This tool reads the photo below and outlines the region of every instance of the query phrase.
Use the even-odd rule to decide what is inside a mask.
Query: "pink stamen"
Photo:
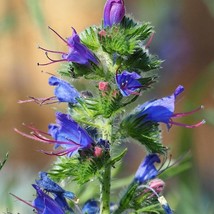
[[[53,32],[63,41],[69,46],[68,42],[59,34],[53,29],[49,26],[47,27]]]
[[[48,52],[58,54],[66,54],[66,53],[59,51],[55,51],[43,48],[39,46],[38,45],[38,49],[40,49],[46,52]]]
[[[51,136],[49,133],[42,131],[38,129],[31,125],[21,124],[24,126],[39,134],[40,133],[44,134],[45,135]]]
[[[139,97],[140,93],[139,92],[128,90],[129,93],[133,95],[138,95]]]
[[[33,140],[38,141],[45,143],[47,142],[44,140],[39,139],[32,135],[28,134],[25,133],[18,130],[19,129],[14,128],[14,131],[23,136]]]
[[[59,60],[54,60],[49,57],[48,52],[45,52],[46,57],[51,61],[53,62],[57,62]]]
[[[59,62],[68,61],[66,59],[62,59],[60,60],[56,60],[46,63],[37,63],[38,66],[44,66],[48,65]]]
[[[58,101],[48,102],[46,101],[57,100],[57,98],[55,96],[47,98],[37,98],[30,96],[28,97],[32,99],[26,100],[19,100],[18,103],[21,104],[25,103],[34,102],[40,105],[52,104],[57,103],[58,103]]]
[[[206,123],[206,122],[207,121],[203,120],[198,123],[191,125],[184,124],[176,122],[175,122],[171,120],[169,123],[173,125],[181,126],[187,128],[195,128],[200,126]]]
[[[76,150],[80,147],[78,146],[76,146],[76,147],[64,150],[63,150],[56,152],[49,152],[41,150],[38,150],[41,152],[45,154],[50,155],[63,156],[75,151]]]
[[[46,137],[39,135],[41,134],[36,133],[32,133],[32,135],[39,139],[40,140],[41,140],[45,141],[45,143],[50,144],[54,144],[67,145],[71,145],[71,143],[72,143],[79,146],[79,144],[73,141],[69,140],[69,142],[59,141],[48,139]]]
[[[34,140],[48,144],[54,144],[67,145],[71,145],[71,143],[72,143],[79,146],[79,144],[73,141],[69,140],[69,142],[59,141],[49,139],[36,132],[32,132],[31,134],[27,134],[23,132],[22,132],[15,128],[14,131],[15,131],[21,135],[30,139]]]
[[[191,111],[190,112],[180,113],[173,114],[172,117],[177,118],[185,116],[190,115],[204,108],[203,104],[202,106],[198,107],[198,108]]]
[[[145,48],[148,48],[150,45],[153,39],[154,35],[154,33],[152,33],[152,34],[145,46]]]
[[[38,211],[38,210],[41,211],[43,210],[40,210],[34,206],[30,203],[13,194],[12,193],[8,193],[11,195],[22,202],[30,206]]]

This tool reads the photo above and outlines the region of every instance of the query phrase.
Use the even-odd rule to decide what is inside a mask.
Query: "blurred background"
[[[13,127],[21,129],[22,122],[35,124],[40,130],[47,130],[47,125],[55,120],[53,106],[40,106],[33,103],[17,104],[18,100],[25,100],[27,96],[44,97],[52,96],[53,90],[47,83],[49,76],[45,72],[55,73],[58,66],[54,65],[43,67],[38,67],[36,62],[45,62],[46,58],[43,52],[37,49],[38,44],[51,49],[62,50],[66,47],[53,33],[48,30],[47,26],[51,26],[65,38],[71,35],[71,25],[79,32],[92,25],[99,25],[102,19],[103,7],[106,0],[64,0],[60,1],[56,0],[1,0],[0,5],[0,137],[0,161],[4,158],[6,153],[9,152],[9,160],[0,172],[0,213],[30,213],[31,209],[8,194],[11,192],[27,200],[31,200],[33,193],[31,186],[37,176],[38,171],[47,170],[54,159],[37,152],[41,147],[45,149],[45,146],[24,138],[14,132]],[[177,177],[167,181],[166,197],[178,213],[198,214],[207,213],[213,214],[214,188],[213,182],[214,178],[214,59],[214,0],[182,0],[178,1],[162,0],[125,0],[127,12],[140,21],[150,21],[155,27],[156,32],[150,48],[151,52],[164,60],[160,74],[160,80],[150,92],[149,99],[171,94],[177,85],[182,84],[185,88],[185,92],[176,107],[178,112],[188,111],[203,104],[205,109],[196,114],[182,120],[183,123],[193,123],[205,118],[207,122],[205,126],[195,129],[187,129],[179,127],[174,127],[168,132],[164,127],[163,132],[163,143],[169,146],[175,159],[187,151],[191,152],[192,167]],[[135,172],[138,165],[144,156],[143,150],[132,146],[126,158],[132,158],[132,165],[125,165],[130,174]],[[147,98],[143,96],[142,101]]]

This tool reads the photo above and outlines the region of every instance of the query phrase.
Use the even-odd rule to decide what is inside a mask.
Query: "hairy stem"
[[[110,163],[110,160],[111,156],[109,155],[105,162],[106,162],[102,175],[101,182],[101,199],[100,210],[100,214],[110,214],[110,197],[111,179],[111,165],[106,163]],[[105,124],[103,127],[102,132],[102,136],[103,140],[107,140],[110,142],[111,142],[112,134],[112,127],[110,122],[108,121],[107,120]]]

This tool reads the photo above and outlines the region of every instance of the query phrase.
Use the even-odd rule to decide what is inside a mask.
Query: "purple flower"
[[[72,28],[73,30],[72,36],[67,39],[66,40],[59,35],[56,31],[49,27],[49,29],[53,31],[59,38],[67,44],[69,48],[68,53],[58,51],[54,51],[50,50],[40,47],[38,48],[44,50],[47,57],[50,61],[50,62],[42,64],[38,63],[38,65],[47,65],[52,64],[58,62],[64,62],[62,61],[73,62],[79,64],[89,66],[91,61],[92,62],[95,64],[98,64],[98,60],[97,59],[94,55],[85,45],[81,43],[80,38],[74,28]],[[59,54],[61,54],[62,58],[63,59],[58,60],[54,60],[49,57],[48,53]]]
[[[121,22],[125,14],[125,10],[124,1],[122,0],[107,0],[105,5],[104,8],[104,27],[105,27],[109,26],[110,27],[115,24],[117,24]]]
[[[137,118],[143,118],[141,122],[142,123],[148,121],[165,123],[167,125],[168,129],[172,126],[170,125],[175,125],[182,126],[188,128],[192,128],[197,127],[205,123],[204,119],[202,121],[198,123],[193,125],[189,125],[178,123],[173,121],[172,118],[176,118],[185,116],[193,113],[201,109],[203,106],[200,107],[190,112],[182,113],[174,113],[175,107],[175,102],[178,95],[184,91],[184,87],[180,85],[175,89],[174,93],[170,96],[164,97],[160,99],[157,99],[149,101],[140,106],[136,109],[136,113],[133,115]]]
[[[140,94],[135,91],[139,89],[142,87],[142,86],[140,82],[136,79],[140,79],[142,77],[135,72],[131,72],[131,73],[127,71],[124,71],[120,74],[116,74],[116,83],[120,91],[123,96],[128,96],[132,94],[138,94],[138,95]]]
[[[71,85],[69,83],[54,76],[53,76],[49,78],[49,84],[52,86],[56,86],[54,93],[56,97],[59,101],[60,102],[64,102],[73,103],[73,104],[77,103],[77,101],[76,99],[80,97],[80,95],[78,91]]]
[[[70,156],[75,154],[80,150],[88,149],[92,146],[93,140],[83,128],[67,114],[62,114],[64,113],[57,112],[56,115],[56,124],[50,124],[48,127],[49,130],[48,133],[39,130],[32,126],[27,126],[28,128],[32,130],[31,134],[27,134],[18,130],[19,129],[14,129],[16,132],[28,138],[48,144],[55,144],[55,148],[58,148],[60,146],[64,148],[62,150],[54,152],[49,152],[41,151],[44,153],[50,155],[54,155],[61,156],[66,155]],[[50,135],[54,140],[48,138],[44,135]]]
[[[160,159],[157,154],[155,154],[153,153],[146,156],[144,160],[143,160],[136,173],[135,176],[134,180],[140,184],[142,184],[146,182],[151,179],[155,178],[158,174],[158,170],[156,168],[154,164],[157,162],[158,163],[160,163]]]

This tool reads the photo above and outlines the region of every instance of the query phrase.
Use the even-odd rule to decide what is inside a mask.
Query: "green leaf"
[[[132,19],[128,17],[124,17],[124,18],[120,25],[116,25],[105,29],[105,36],[100,37],[100,42],[102,45],[103,49],[111,55],[115,53],[116,53],[122,56],[127,56],[134,53],[137,49],[141,47],[142,43],[143,40],[147,39],[152,32],[153,32],[153,27],[149,24],[151,23],[145,23],[143,24],[139,22],[136,22]]]
[[[73,158],[66,157],[62,157],[57,160],[59,161],[55,163],[53,167],[49,173],[52,178],[57,181],[60,181],[65,179],[69,177],[74,181],[81,185],[93,179],[94,179],[94,177],[98,178],[99,176],[99,170],[101,170],[109,157],[108,158],[108,154],[104,154],[103,156],[99,158],[87,156],[85,158],[81,157],[71,157]]]
[[[8,159],[9,153],[6,153],[6,155],[4,159],[2,160],[4,161],[0,161],[0,171],[2,169]]]
[[[93,51],[98,49],[100,46],[99,40],[98,37],[99,29],[95,26],[91,26],[93,27],[90,27],[86,29],[82,32],[81,31],[80,37],[83,44],[87,46],[87,47]]]
[[[142,71],[144,72],[156,69],[159,69],[162,62],[162,61],[157,58],[157,57],[150,54],[149,55],[149,51],[143,47],[144,48],[138,49],[131,55],[130,55],[125,59],[124,60],[122,69],[123,68],[129,70]]]
[[[124,157],[128,150],[126,147],[120,154],[113,158],[111,160],[108,164],[111,164],[109,165],[113,166],[118,162]]]
[[[122,120],[120,127],[120,131],[122,136],[127,137],[132,137],[132,138],[137,140],[140,144],[145,146],[148,152],[153,153],[162,153],[162,154],[166,153],[167,149],[161,142],[161,135],[158,123],[156,123],[149,121],[143,122],[145,115],[139,118],[136,118],[135,114],[131,114]]]

